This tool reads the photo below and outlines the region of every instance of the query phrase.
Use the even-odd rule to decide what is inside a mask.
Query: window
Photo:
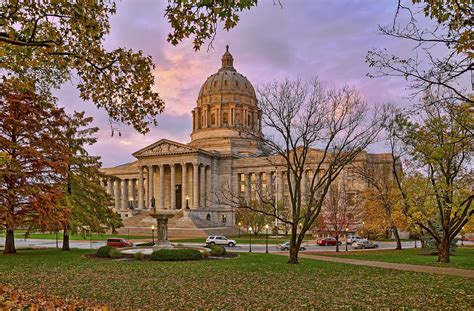
[[[245,176],[244,174],[240,174],[240,179],[241,183],[240,187],[240,191],[242,194],[245,193]]]
[[[227,113],[223,113],[223,124],[226,125],[228,124],[228,114]]]
[[[206,219],[207,221],[211,221],[211,215],[209,214],[207,214]]]
[[[224,215],[222,215],[222,222],[224,225],[227,221],[227,217],[224,213]]]
[[[216,124],[216,121],[215,114],[211,114],[211,124],[214,125]]]
[[[251,114],[248,114],[247,125],[250,126],[251,122]]]
[[[227,86],[227,80],[224,81],[224,86]]]

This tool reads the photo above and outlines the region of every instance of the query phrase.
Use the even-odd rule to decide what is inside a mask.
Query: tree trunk
[[[337,235],[336,238],[336,252],[339,252],[339,235]]]
[[[396,250],[402,250],[402,247],[400,238],[397,227],[396,226],[392,226],[392,231],[394,235],[396,242],[397,243]]]
[[[15,254],[16,252],[14,237],[14,230],[9,228],[7,228],[6,231],[6,236],[4,252],[6,254]]]
[[[289,264],[298,264],[298,260],[299,246],[297,242],[297,225],[292,225],[291,229],[290,248],[290,257],[288,261]]]
[[[449,263],[450,261],[450,241],[445,237],[443,237],[442,242],[437,245],[438,251],[438,260],[436,261],[443,263]]]
[[[69,230],[68,225],[66,225],[63,232],[63,236],[62,251],[70,251],[70,234]]]

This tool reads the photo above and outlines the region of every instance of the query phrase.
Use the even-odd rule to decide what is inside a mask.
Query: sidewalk
[[[429,266],[406,264],[394,263],[377,261],[373,261],[354,259],[334,257],[316,255],[306,254],[302,254],[300,253],[299,257],[302,258],[313,259],[317,260],[341,263],[364,266],[383,268],[414,272],[430,273],[434,274],[447,275],[458,276],[470,278],[474,278],[474,270],[454,268],[449,268]]]

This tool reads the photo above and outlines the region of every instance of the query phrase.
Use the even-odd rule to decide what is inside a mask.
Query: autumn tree
[[[395,183],[395,180],[392,171],[392,166],[388,166],[384,164],[369,167],[367,165],[355,167],[356,173],[368,186],[363,195],[365,200],[367,201],[367,208],[371,210],[371,213],[375,213],[379,216],[380,228],[389,228],[393,235],[397,243],[396,250],[402,250],[401,240],[399,234],[399,228],[397,224],[397,219],[400,219],[400,208],[399,204],[400,198],[400,193]],[[370,215],[367,219],[369,223],[373,219],[373,215]],[[397,170],[401,169],[399,162],[398,164]],[[383,213],[378,212],[379,207],[380,208]]]
[[[404,211],[416,224],[434,238],[438,252],[438,261],[446,263],[450,261],[450,255],[449,248],[454,238],[468,222],[474,213],[472,187],[473,180],[472,161],[474,146],[474,137],[469,130],[459,124],[466,124],[471,117],[472,111],[467,107],[458,107],[455,102],[444,103],[434,93],[427,93],[424,98],[424,103],[418,111],[409,115],[399,113],[395,115],[393,123],[389,130],[392,152],[395,162],[405,159],[406,167],[412,167],[411,172],[402,173],[394,168],[395,180],[403,199]],[[414,192],[414,184],[419,188]]]
[[[289,218],[279,217],[274,190],[262,191],[256,190],[258,197],[262,204],[253,205],[232,190],[222,191],[222,202],[235,208],[245,208],[259,212],[277,219],[291,228],[289,264],[297,264],[299,249],[306,233],[321,213],[321,209],[331,185],[337,178],[343,169],[357,157],[376,137],[380,131],[383,117],[377,112],[369,119],[367,106],[355,90],[345,87],[341,89],[325,89],[319,80],[315,79],[310,83],[305,84],[298,80],[288,80],[268,84],[258,89],[258,102],[262,117],[262,127],[268,134],[264,136],[247,129],[247,133],[259,141],[270,152],[264,157],[270,165],[284,172],[284,178],[288,185],[288,202],[284,205],[289,211]],[[309,169],[313,172],[307,181],[305,194],[302,191],[302,184]]]
[[[93,145],[96,142],[97,138],[93,136],[99,129],[95,127],[89,127],[93,117],[85,117],[83,112],[75,112],[68,120],[67,128],[64,133],[67,143],[70,156],[64,183],[65,190],[61,203],[69,210],[68,216],[63,224],[63,240],[62,251],[69,251],[69,240],[70,232],[80,233],[84,235],[93,232],[103,232],[109,228],[116,228],[121,226],[121,220],[119,215],[110,208],[113,204],[113,200],[100,183],[101,179],[105,177],[100,171],[101,164],[100,158],[89,154],[85,147]]]
[[[344,178],[341,176],[340,178],[333,182],[330,186],[326,197],[323,204],[320,217],[324,219],[323,226],[336,240],[336,252],[339,252],[339,243],[341,235],[343,235],[346,229],[350,226],[358,225],[361,221],[361,211],[360,200],[357,193],[349,191],[347,185],[340,179]]]
[[[14,238],[14,230],[20,226],[35,226],[46,228],[61,220],[64,213],[59,204],[62,192],[60,182],[66,173],[69,153],[61,131],[67,123],[64,110],[56,108],[49,98],[44,98],[34,93],[33,85],[15,80],[8,80],[0,84],[0,152],[6,155],[7,161],[0,169],[0,225],[6,229],[6,237],[4,253],[16,253]]]
[[[112,1],[69,1],[61,0],[52,2],[46,1],[25,2],[21,1],[5,1],[0,7],[0,54],[2,58],[0,69],[3,77],[18,77],[23,80],[27,78],[34,80],[37,86],[37,92],[48,93],[71,79],[73,75],[79,80],[77,87],[83,100],[94,102],[96,106],[106,110],[112,122],[123,122],[132,126],[141,133],[146,133],[150,124],[156,125],[156,116],[163,111],[164,104],[158,93],[153,90],[154,80],[153,72],[154,66],[151,56],[145,56],[142,51],[136,52],[126,47],[108,51],[104,48],[104,40],[110,29],[109,19],[116,11],[116,4]]]
[[[240,223],[245,227],[249,229],[249,226],[256,237],[265,226],[267,224],[269,224],[269,217],[261,213],[256,212],[252,210],[246,209],[239,209],[236,214],[236,221]]]

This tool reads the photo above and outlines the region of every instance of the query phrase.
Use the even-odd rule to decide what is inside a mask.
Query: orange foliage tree
[[[7,159],[0,167],[0,224],[6,231],[6,237],[4,253],[16,253],[14,238],[14,230],[20,226],[27,226],[34,225],[43,228],[47,228],[61,219],[66,211],[61,208],[58,203],[61,196],[60,180],[64,178],[69,156],[62,131],[66,123],[65,112],[61,109],[56,108],[52,100],[36,95],[32,86],[26,83],[15,80],[6,80],[0,86],[0,152]]]

